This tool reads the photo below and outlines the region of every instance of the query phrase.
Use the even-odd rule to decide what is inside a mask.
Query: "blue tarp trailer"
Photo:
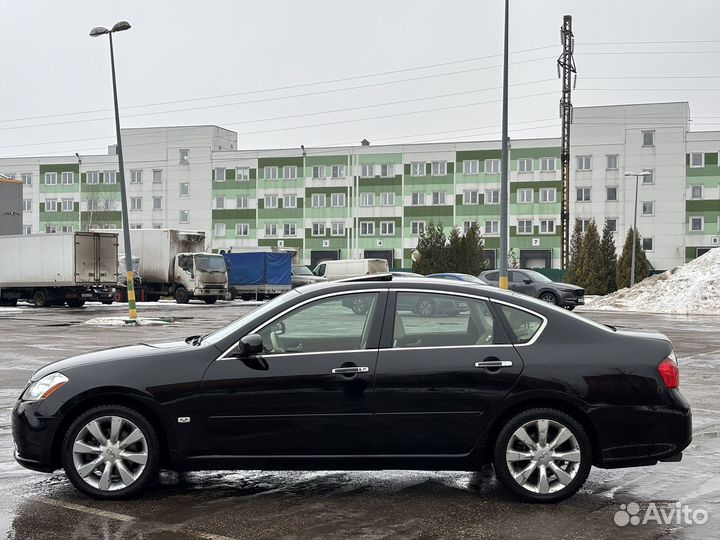
[[[232,299],[240,295],[243,299],[255,299],[276,296],[291,289],[291,275],[292,253],[288,252],[238,252],[224,254],[228,275],[228,297]]]

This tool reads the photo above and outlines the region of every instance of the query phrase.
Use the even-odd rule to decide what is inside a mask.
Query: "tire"
[[[112,299],[109,299],[105,300],[101,300],[101,304],[106,305],[111,305],[113,304],[113,300]]]
[[[152,294],[148,293],[147,295],[146,293],[146,301],[151,302],[157,302],[161,299],[160,295],[156,294]]]
[[[255,299],[255,296],[252,294],[241,294],[241,299],[244,301],[250,301]]]
[[[363,297],[356,297],[352,299],[351,307],[352,312],[359,315],[366,314],[369,308],[367,298]]]
[[[85,302],[85,300],[76,298],[71,298],[66,301],[67,305],[72,308],[78,308],[84,306]],[[105,303],[104,300],[103,303]]]
[[[417,303],[414,311],[421,316],[426,317],[432,316],[436,312],[436,307],[433,301],[429,298],[421,297]]]
[[[217,302],[218,298],[217,296],[211,296],[207,297],[204,297],[203,299],[206,304],[214,304]]]
[[[535,408],[523,412],[510,419],[501,430],[495,442],[493,462],[496,475],[502,486],[520,500],[537,503],[555,503],[574,495],[585,482],[591,469],[592,456],[591,443],[585,430],[573,417],[559,410],[548,408]],[[564,439],[553,449],[553,445],[560,433],[570,433],[570,437]],[[545,425],[545,446],[537,444],[542,440],[541,429]],[[553,458],[555,451],[563,457],[572,458],[566,460]],[[522,471],[528,471],[517,480],[514,478]],[[545,471],[545,483],[542,477]]]
[[[189,301],[189,295],[187,291],[184,287],[180,286],[175,291],[174,295],[175,299],[178,304],[187,304]]]
[[[48,297],[46,291],[42,289],[37,289],[33,294],[32,301],[34,305],[38,308],[49,307],[50,303],[48,301]]]
[[[557,305],[558,304],[558,300],[557,296],[553,293],[548,291],[541,293],[538,298],[543,301]]]
[[[572,311],[574,310],[576,306],[564,306],[566,310]]]
[[[118,405],[103,405],[91,409],[79,415],[70,425],[62,444],[62,463],[68,478],[80,492],[95,499],[112,500],[132,497],[146,489],[157,479],[160,466],[160,449],[158,436],[152,424],[141,414],[133,409]],[[118,426],[119,431],[113,440],[112,425]],[[123,447],[123,442],[132,436],[134,440]],[[94,433],[102,438],[95,438]],[[103,454],[97,451],[104,449]]]
[[[228,289],[225,295],[225,300],[229,302],[234,301],[235,299],[235,293],[232,289]]]

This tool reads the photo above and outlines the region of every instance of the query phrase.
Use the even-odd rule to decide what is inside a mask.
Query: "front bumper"
[[[224,297],[227,292],[227,288],[194,288],[191,294],[195,297],[209,296],[213,296]]]
[[[559,299],[559,305],[562,307],[575,307],[585,305],[584,296],[579,297],[572,293],[564,293]]]
[[[12,434],[15,446],[14,457],[19,464],[28,469],[44,472],[51,472],[60,466],[58,456],[53,456],[53,444],[61,422],[61,418],[42,416],[39,412],[43,402],[37,401],[18,401],[13,409],[11,417],[12,421]]]

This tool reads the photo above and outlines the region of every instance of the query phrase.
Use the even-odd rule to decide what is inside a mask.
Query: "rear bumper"
[[[12,412],[12,433],[15,446],[14,457],[19,464],[28,469],[44,472],[51,472],[56,469],[59,464],[52,455],[53,445],[62,418],[44,417],[37,412],[43,402],[25,401],[18,401]]]

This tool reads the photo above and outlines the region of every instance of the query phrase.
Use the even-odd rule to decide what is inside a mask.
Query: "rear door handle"
[[[332,368],[332,374],[346,374],[361,373],[365,373],[369,372],[369,367],[353,366],[347,367]]]
[[[485,360],[487,361],[476,362],[475,365],[476,368],[498,368],[509,367],[513,366],[512,361],[498,360]]]

